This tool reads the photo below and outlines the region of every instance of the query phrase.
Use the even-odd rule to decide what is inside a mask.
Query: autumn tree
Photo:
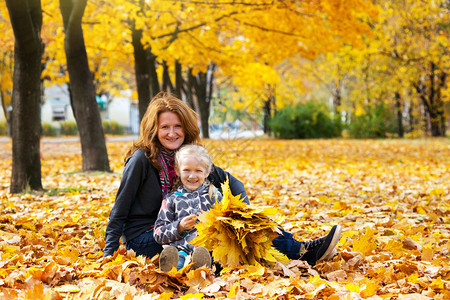
[[[274,68],[287,58],[298,54],[311,59],[321,52],[332,51],[344,41],[352,43],[368,28],[358,20],[365,18],[366,8],[371,15],[370,3],[363,2],[350,7],[331,1],[320,5],[308,2],[279,5],[270,1],[255,3],[251,1],[243,1],[239,3],[213,3],[206,1],[158,1],[152,2],[130,1],[104,2],[100,10],[107,11],[112,7],[121,7],[117,10],[126,13],[126,17],[113,18],[123,21],[123,25],[113,23],[125,32],[131,31],[131,40],[134,51],[134,63],[140,115],[144,112],[151,97],[160,90],[171,91],[192,104],[196,104],[203,123],[209,119],[208,105],[199,106],[200,102],[207,105],[213,98],[214,85],[211,85],[211,99],[203,97],[200,89],[194,89],[188,85],[193,82],[189,74],[202,77],[209,72],[208,67],[212,64],[216,65],[214,72],[207,75],[233,76],[239,68],[247,69],[249,64],[256,62]],[[99,17],[95,17],[95,23],[104,21]],[[249,82],[239,82],[241,88]],[[128,42],[125,38],[120,44]],[[207,128],[206,124],[202,124],[202,128]]]
[[[448,32],[444,1],[383,1],[379,3],[379,14],[377,19],[370,23],[373,30],[373,35],[366,37],[359,47],[348,46],[333,54],[320,57],[308,67],[324,86],[331,86],[338,81],[340,88],[341,113],[351,122],[361,116],[376,118],[374,113],[377,107],[383,106],[392,112],[388,119],[379,121],[395,123],[397,135],[401,137],[406,133],[421,130],[430,132],[432,136],[444,136],[447,119],[444,107],[449,98],[447,77],[449,65],[448,44],[449,46]]]
[[[39,0],[8,0],[6,2],[15,38],[14,55],[14,69],[12,103],[12,150],[13,154],[11,184],[10,189],[11,193],[22,192],[28,188],[38,190],[42,189],[41,176],[40,147],[40,111],[41,93],[40,84],[41,66],[42,46],[40,34],[42,25],[42,15],[41,4]]]
[[[398,78],[395,90],[391,91],[391,99],[395,100],[395,105],[400,108],[405,105],[415,106],[418,114],[422,107],[426,114],[427,124],[432,136],[445,136],[447,118],[444,108],[444,102],[449,100],[445,93],[447,84],[446,78],[450,64],[448,48],[449,44],[447,6],[446,1],[388,1],[380,3],[383,12],[375,28],[377,33],[376,38],[379,43],[379,53],[388,58],[388,63],[398,69],[392,77]],[[402,84],[408,87],[403,89]],[[407,102],[408,98],[412,99]]]
[[[189,69],[188,74],[188,78],[187,89],[194,92],[195,96],[196,94],[198,108],[201,113],[200,114],[201,130],[203,138],[209,138],[209,121],[210,109],[211,105],[214,82],[215,65],[212,63],[208,68],[207,72],[198,72],[195,76],[192,72],[192,69]]]
[[[101,92],[133,87],[129,82],[120,81],[120,74],[131,74],[127,66],[134,66],[141,116],[150,98],[159,90],[172,90],[191,104],[203,102],[207,104],[214,99],[214,80],[209,93],[197,94],[195,89],[189,87],[189,74],[202,76],[225,77],[233,78],[236,94],[230,99],[236,99],[251,111],[260,112],[264,103],[282,105],[291,98],[290,88],[284,85],[284,74],[265,70],[275,70],[288,59],[295,56],[313,60],[319,53],[336,51],[344,43],[354,44],[359,42],[362,35],[368,31],[368,26],[361,21],[373,15],[372,3],[366,1],[348,4],[333,0],[318,3],[314,1],[294,2],[252,1],[230,2],[188,1],[127,1],[112,0],[85,3],[84,21],[82,25],[90,29],[81,33],[86,35],[86,50],[96,85],[103,85]],[[57,39],[61,39],[61,31],[55,27],[54,34],[55,40],[50,39],[45,52],[50,54],[46,60],[45,78],[57,78],[66,67],[62,61]],[[210,103],[197,108],[203,120],[208,120]],[[265,90],[261,98],[257,86],[264,86]],[[207,70],[212,63],[216,66],[213,73]],[[72,1],[74,6],[82,5],[83,1]],[[260,76],[261,69],[271,76]],[[249,76],[235,75],[244,72]],[[48,16],[56,15],[49,10]],[[69,22],[66,17],[65,27]],[[263,80],[260,85],[256,80]],[[49,3],[49,9],[54,6]],[[119,71],[114,71],[115,65]],[[112,83],[106,83],[110,78]],[[202,97],[208,94],[212,97]]]
[[[232,105],[263,111],[266,119],[270,118],[271,113],[278,107],[291,103],[296,94],[288,91],[301,88],[285,71],[282,66],[290,59],[297,57],[309,60],[314,60],[318,54],[334,52],[345,44],[360,45],[364,35],[370,33],[370,29],[366,21],[375,18],[376,11],[370,2],[361,2],[352,6],[340,1],[327,1],[320,3],[306,1],[281,4],[262,1],[258,3],[243,2],[236,5],[239,12],[225,19],[226,24],[218,24],[221,34],[219,38],[228,51],[228,59],[217,60],[222,76],[231,76],[238,95],[232,97],[240,102]],[[229,11],[233,6],[224,4],[219,9],[224,15],[227,8]],[[228,28],[225,34],[223,28]]]
[[[70,85],[71,103],[77,123],[80,136],[82,151],[82,167],[83,171],[109,171],[110,169],[102,123],[96,100],[96,96],[92,73],[90,71],[81,23],[86,6],[87,0],[76,1],[68,0],[60,0],[60,7],[64,25],[65,35],[64,43],[66,55],[67,65],[70,81]]]

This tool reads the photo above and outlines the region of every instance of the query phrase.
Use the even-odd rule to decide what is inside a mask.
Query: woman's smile
[[[162,146],[170,150],[175,150],[179,148],[183,144],[185,137],[184,129],[180,120],[177,114],[169,111],[160,114],[158,120],[158,138]]]

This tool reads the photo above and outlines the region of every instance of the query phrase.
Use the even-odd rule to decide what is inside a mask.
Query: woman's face
[[[175,150],[179,148],[183,144],[185,137],[184,130],[181,122],[177,114],[169,111],[168,112],[164,112],[159,115],[158,122],[158,138],[162,146],[170,150]]]

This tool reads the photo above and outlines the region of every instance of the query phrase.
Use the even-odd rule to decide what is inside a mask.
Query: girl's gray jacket
[[[206,183],[194,191],[187,190],[183,185],[179,187],[173,192],[168,194],[163,201],[155,225],[153,233],[155,239],[159,244],[175,246],[179,251],[183,251],[188,255],[193,254],[194,246],[189,243],[197,236],[197,231],[195,227],[189,231],[186,231],[181,234],[178,233],[178,225],[183,218],[192,214],[198,215],[203,211],[208,211],[216,201],[218,202],[222,200],[222,194],[216,189],[216,197],[209,198],[209,183]]]

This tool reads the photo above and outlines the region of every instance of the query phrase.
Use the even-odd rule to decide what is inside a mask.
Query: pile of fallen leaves
[[[210,210],[199,215],[198,219],[200,223],[196,225],[198,232],[198,236],[192,241],[192,245],[203,246],[213,253],[214,261],[225,267],[232,267],[236,266],[262,264],[268,266],[273,266],[277,262],[288,262],[288,258],[277,250],[272,245],[272,240],[278,236],[281,231],[276,223],[282,220],[275,220],[277,212],[276,207],[248,205],[242,201],[240,195],[233,196],[231,193],[228,180],[222,186],[223,198],[220,202],[216,202]]]
[[[269,267],[260,265],[225,268],[214,278],[207,269],[193,270],[186,268],[179,272],[159,272],[157,257],[146,259],[122,248],[111,257],[103,258],[104,232],[123,169],[123,157],[131,142],[107,142],[112,173],[81,173],[81,144],[44,138],[41,146],[43,184],[47,191],[13,195],[8,192],[11,173],[11,142],[0,142],[0,295],[0,299],[155,299],[224,298],[259,299],[450,299],[450,189],[450,139],[410,140],[312,140],[307,141],[251,140],[204,141],[215,163],[243,181],[251,202],[259,206],[275,206],[284,217],[281,226],[302,241],[324,236],[335,223],[343,227],[342,238],[337,246],[338,255],[313,267],[302,261],[279,262]]]

